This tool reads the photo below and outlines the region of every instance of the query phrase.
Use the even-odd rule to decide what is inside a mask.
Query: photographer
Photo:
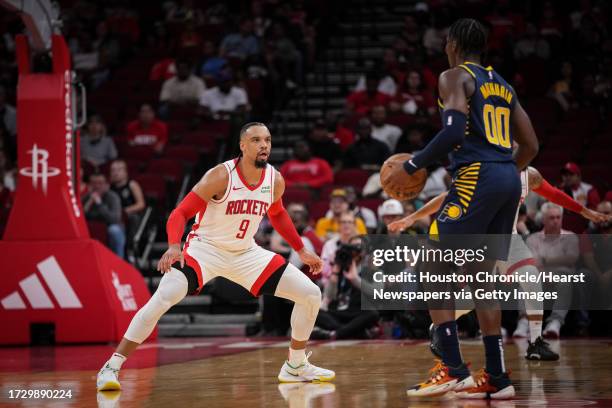
[[[321,254],[321,258],[323,262],[323,267],[321,273],[321,284],[325,285],[332,273],[332,266],[337,249],[341,243],[347,244],[350,239],[358,234],[358,230],[355,215],[351,212],[347,210],[338,215],[338,236],[328,239],[323,246]]]
[[[348,243],[340,243],[335,255],[331,274],[323,290],[323,300],[311,338],[318,339],[375,338],[378,334],[376,327],[378,320],[378,312],[361,309],[361,290],[372,290],[369,283],[362,280],[360,274],[362,266],[361,262],[363,258],[361,238],[357,236],[349,239]]]

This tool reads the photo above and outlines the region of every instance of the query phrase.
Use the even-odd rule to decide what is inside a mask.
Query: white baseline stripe
[[[25,294],[31,306],[35,309],[53,309],[54,307],[52,302],[45,291],[40,281],[36,275],[33,274],[20,281],[19,285]]]
[[[57,301],[61,308],[82,308],[82,305],[73,289],[64,274],[55,257],[52,256],[37,264],[37,266],[44,279]]]
[[[263,342],[254,341],[252,342],[239,342],[222,345],[221,344],[220,348],[259,348],[265,345],[267,343]]]

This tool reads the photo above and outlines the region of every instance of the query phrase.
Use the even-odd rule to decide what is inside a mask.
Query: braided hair
[[[473,55],[477,55],[479,56],[485,52],[487,44],[487,31],[483,25],[475,19],[467,18],[462,18],[453,23],[450,28],[448,38],[457,42],[457,47],[464,56]]]

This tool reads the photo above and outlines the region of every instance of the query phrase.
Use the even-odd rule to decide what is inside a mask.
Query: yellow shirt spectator
[[[337,234],[339,229],[339,224],[336,219],[332,218],[321,218],[317,221],[315,231],[316,235],[323,239],[327,240]],[[360,218],[356,218],[356,227],[358,235],[363,235],[367,233],[364,221]]]

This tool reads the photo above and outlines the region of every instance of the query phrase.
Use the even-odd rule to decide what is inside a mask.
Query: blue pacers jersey
[[[468,101],[468,116],[464,140],[461,146],[450,154],[451,165],[449,170],[454,171],[463,166],[476,162],[505,162],[512,161],[512,136],[510,115],[516,102],[516,96],[513,88],[497,73],[490,67],[486,68],[472,62],[466,62],[459,66],[470,74],[475,79],[475,91]]]

